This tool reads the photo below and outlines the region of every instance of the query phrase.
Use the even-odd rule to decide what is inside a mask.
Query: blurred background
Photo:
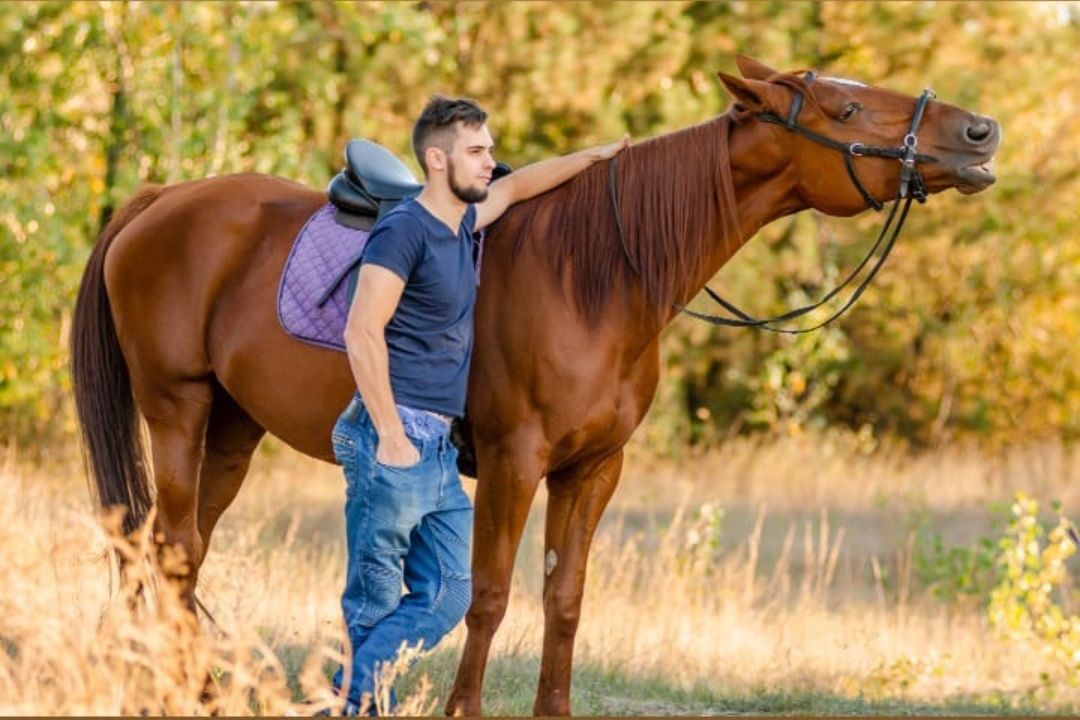
[[[715,73],[734,70],[733,53],[747,53],[781,70],[813,68],[914,94],[931,86],[942,100],[994,116],[1004,127],[997,186],[977,197],[936,196],[915,211],[887,269],[847,318],[821,332],[792,339],[677,320],[664,337],[665,370],[657,403],[638,440],[665,454],[742,433],[790,433],[836,425],[921,446],[965,438],[994,443],[1044,437],[1074,437],[1080,429],[1080,376],[1074,359],[1080,325],[1080,83],[1080,6],[1076,3],[793,3],[785,2],[495,3],[138,3],[0,3],[0,436],[24,446],[74,438],[65,347],[68,323],[82,267],[104,218],[139,186],[245,171],[279,174],[319,188],[340,168],[346,139],[360,135],[383,143],[417,169],[407,142],[413,119],[432,92],[475,97],[489,110],[499,158],[516,166],[630,133],[635,140],[671,131],[724,112],[730,101]],[[769,226],[721,271],[713,286],[753,312],[772,313],[817,297],[866,250],[880,219],[871,212],[852,222],[805,213]]]

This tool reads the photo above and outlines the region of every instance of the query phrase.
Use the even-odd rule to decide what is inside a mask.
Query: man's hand
[[[597,160],[606,160],[611,158],[618,154],[630,146],[630,137],[627,133],[622,140],[612,143],[606,145],[598,146],[587,151]]]
[[[380,464],[388,466],[403,468],[411,467],[419,462],[420,458],[419,452],[404,433],[395,433],[384,438],[380,436],[376,454],[376,461]]]

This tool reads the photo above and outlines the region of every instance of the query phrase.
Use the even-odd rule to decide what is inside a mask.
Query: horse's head
[[[737,123],[755,123],[754,151],[741,155],[751,174],[766,177],[784,177],[802,203],[832,215],[851,215],[896,198],[901,185],[914,194],[939,192],[952,187],[965,194],[982,191],[996,181],[991,169],[992,158],[1002,135],[997,121],[933,99],[931,94],[916,98],[873,86],[805,73],[780,73],[746,56],[736,57],[742,78],[720,73],[721,79],[737,100],[733,112]],[[910,183],[902,183],[904,159],[913,164]]]

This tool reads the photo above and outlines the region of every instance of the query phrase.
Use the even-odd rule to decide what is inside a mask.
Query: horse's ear
[[[741,78],[721,72],[717,74],[728,90],[734,97],[737,103],[752,112],[771,111],[776,111],[782,91],[773,84],[760,80]]]
[[[744,78],[761,80],[765,80],[779,73],[778,71],[746,55],[736,54],[735,59],[737,67]]]

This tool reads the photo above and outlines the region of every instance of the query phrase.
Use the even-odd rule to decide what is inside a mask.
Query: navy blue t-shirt
[[[469,204],[456,234],[413,198],[401,203],[379,220],[373,228],[363,252],[361,263],[379,265],[392,271],[406,282],[398,307],[385,330],[389,359],[389,374],[395,403],[418,409],[459,417],[464,415],[469,364],[473,345],[473,312],[476,294],[476,278],[472,254],[472,238],[476,217],[476,207]]]

